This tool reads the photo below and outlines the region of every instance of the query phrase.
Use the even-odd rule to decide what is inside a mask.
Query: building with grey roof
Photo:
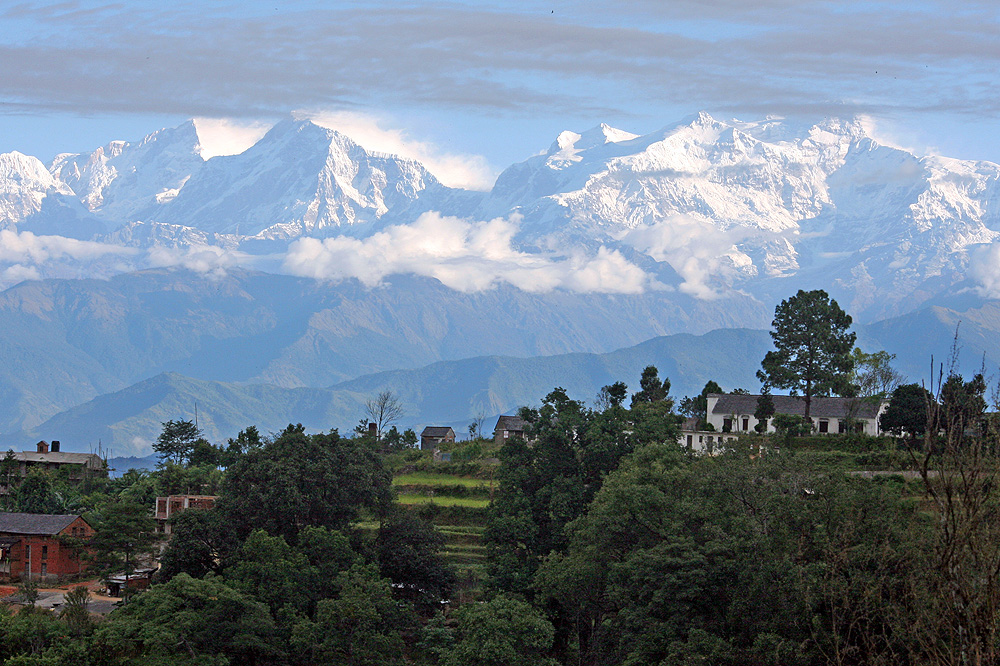
[[[822,434],[831,433],[845,433],[851,430],[873,436],[879,435],[878,418],[888,405],[888,400],[872,400],[860,398],[822,397],[812,397],[810,410],[815,432]],[[707,419],[718,432],[754,432],[758,423],[754,415],[760,395],[734,394],[708,394],[707,399]],[[806,410],[804,398],[797,396],[771,395],[776,413],[803,416]],[[774,432],[773,422],[769,422],[767,432]]]
[[[15,485],[31,471],[36,469],[63,474],[66,480],[75,484],[86,478],[107,477],[107,467],[103,458],[95,454],[64,452],[60,450],[60,442],[56,439],[51,445],[45,441],[38,442],[35,451],[26,451],[16,452],[12,450],[0,454],[0,493],[6,493],[11,486]]]

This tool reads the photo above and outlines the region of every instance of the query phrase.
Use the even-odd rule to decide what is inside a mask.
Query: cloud
[[[228,118],[194,118],[194,121],[201,146],[201,157],[206,160],[216,156],[225,155],[232,155],[241,153],[261,139],[271,126],[270,123],[255,121],[244,121]]]
[[[751,258],[736,248],[736,243],[745,237],[746,233],[743,229],[722,230],[710,223],[690,216],[676,215],[654,225],[641,225],[625,233],[619,240],[650,256],[656,261],[668,263],[683,280],[678,290],[700,299],[711,300],[723,296],[722,289],[731,284],[740,272],[753,273]]]
[[[977,284],[976,290],[983,297],[996,299],[1000,297],[1000,243],[991,243],[982,245],[970,251],[970,258],[968,272],[969,278]]]
[[[513,239],[519,220],[499,218],[484,222],[473,222],[432,212],[423,214],[411,225],[393,226],[362,240],[342,236],[324,239],[302,238],[291,245],[284,261],[284,270],[295,275],[334,280],[357,278],[366,285],[375,286],[391,274],[412,274],[436,278],[450,288],[465,292],[482,291],[500,283],[507,283],[528,292],[547,292],[558,288],[578,292],[621,293],[641,293],[649,284],[649,278],[641,269],[626,260],[618,251],[600,248],[594,256],[575,251],[563,255],[522,253],[514,248]]]
[[[0,283],[5,284],[17,283],[28,280],[36,280],[40,279],[40,274],[36,267],[32,266],[25,266],[21,264],[15,264],[4,269],[0,275]]]
[[[341,111],[298,111],[295,116],[309,119],[321,126],[339,131],[351,138],[368,150],[392,154],[421,162],[445,185],[483,191],[490,189],[497,178],[497,173],[483,156],[447,154],[431,143],[412,139],[404,130],[384,128],[384,121],[366,113]]]
[[[111,255],[133,255],[137,250],[116,245],[80,240],[59,236],[36,235],[28,231],[20,232],[3,229],[0,233],[0,262],[15,264],[39,264],[58,259],[69,259],[81,261],[97,259]]]
[[[254,258],[244,253],[211,245],[194,245],[185,247],[154,246],[147,251],[147,264],[151,267],[159,268],[170,267],[181,267],[196,272],[220,277],[225,275],[228,269],[253,263]]]
[[[5,12],[12,26],[0,40],[0,57],[6,65],[0,93],[9,108],[92,112],[165,113],[215,117],[282,115],[291,108],[471,109],[483,115],[514,114],[527,118],[589,115],[599,109],[649,113],[648,105],[747,111],[833,113],[893,110],[935,112],[946,110],[996,118],[1000,110],[994,73],[999,62],[994,2],[966,2],[959,12],[945,3],[806,3],[781,0],[747,4],[732,0],[624,3],[610,9],[597,3],[554,2],[548,12],[531,3],[351,3],[299,12],[294,3],[278,12],[262,12],[262,7],[193,3],[158,7],[140,0],[91,12],[60,10],[23,2]],[[114,26],[114,40],[105,39],[110,25]]]

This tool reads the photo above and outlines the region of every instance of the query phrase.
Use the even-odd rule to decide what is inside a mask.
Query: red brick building
[[[65,536],[86,539],[95,533],[93,529],[80,515],[55,515],[0,512],[0,576],[12,580],[63,577],[77,574],[88,568],[77,550],[60,542],[59,536]]]

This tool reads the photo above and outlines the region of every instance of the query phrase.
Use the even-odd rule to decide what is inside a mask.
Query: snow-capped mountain
[[[194,123],[189,121],[176,128],[157,130],[136,144],[123,141],[114,141],[90,154],[61,154],[55,158],[49,169],[52,175],[70,188],[89,211],[117,226],[154,214],[158,208],[172,199],[186,183],[203,165],[200,142]]]
[[[516,220],[515,250],[549,256],[612,250],[651,276],[650,285],[710,300],[738,290],[768,301],[788,291],[790,284],[828,288],[865,318],[898,314],[965,280],[970,249],[999,240],[1000,216],[995,205],[1000,169],[996,164],[918,155],[880,144],[867,134],[863,122],[828,119],[810,126],[775,118],[757,122],[721,121],[703,113],[642,137],[603,124],[583,133],[562,132],[547,151],[506,169],[488,194],[446,188],[417,161],[369,152],[343,134],[305,121],[282,121],[244,153],[203,160],[194,123],[152,133],[138,143],[114,142],[88,155],[59,155],[47,172],[36,159],[14,153],[0,156],[0,222],[4,227],[85,238],[136,248],[210,245],[246,253],[280,253],[296,238],[346,236],[363,239],[391,225],[409,225],[427,210],[483,222],[499,217]],[[121,260],[124,269],[140,260]]]
[[[263,237],[292,239],[301,236],[325,236],[358,226],[369,226],[391,213],[394,219],[421,197],[434,198],[447,191],[420,163],[391,156],[370,153],[342,133],[319,127],[311,122],[288,120],[275,126],[257,143],[242,154],[211,158],[184,186],[173,200],[148,214],[155,221],[195,227],[204,231]]]
[[[50,196],[72,195],[73,191],[70,187],[51,175],[39,159],[16,152],[0,154],[0,228],[13,228],[28,218],[40,212],[46,198]]]
[[[709,284],[749,289],[788,290],[781,278],[794,278],[797,283],[840,288],[856,311],[875,308],[882,314],[897,311],[887,304],[906,302],[933,281],[937,290],[964,279],[969,247],[995,241],[1000,235],[1000,218],[996,206],[1000,165],[917,155],[879,144],[867,136],[861,123],[830,120],[802,129],[778,119],[752,123],[717,121],[704,113],[694,118],[640,138],[603,125],[583,134],[562,133],[547,152],[506,169],[478,211],[482,218],[514,209],[523,215],[522,234],[526,240],[555,247],[579,239],[620,242],[673,267],[684,277],[688,260],[699,262],[688,274]]]

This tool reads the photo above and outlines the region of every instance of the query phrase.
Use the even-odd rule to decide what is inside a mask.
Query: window
[[[41,556],[43,560],[47,558],[48,554],[48,546],[43,544],[42,549]]]
[[[745,416],[742,420],[742,430],[744,431],[748,431],[749,429],[749,418]]]
[[[829,433],[829,420],[820,420],[818,429],[820,433]]]
[[[691,448],[693,441],[693,436],[688,434],[686,438],[687,442],[687,446]]]
[[[723,432],[727,432],[732,430],[733,422],[733,418],[725,418],[723,421]]]

